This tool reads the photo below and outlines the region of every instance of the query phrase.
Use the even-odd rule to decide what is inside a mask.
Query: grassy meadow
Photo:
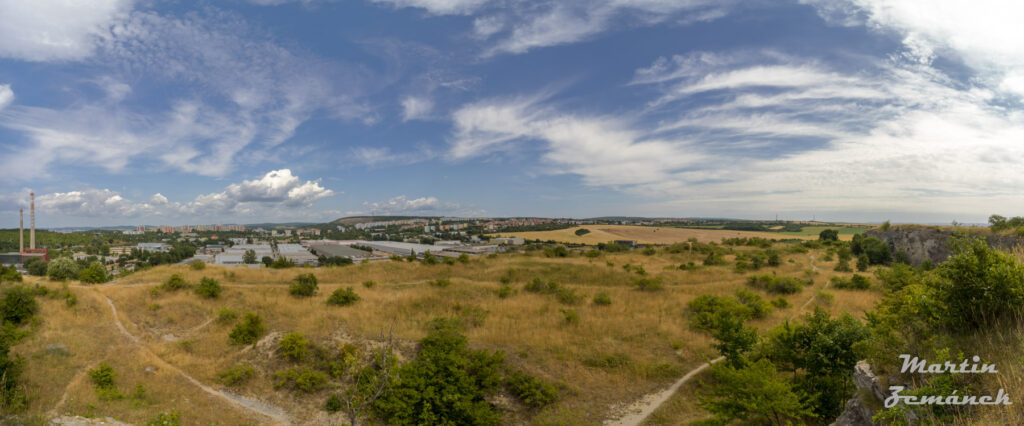
[[[540,409],[529,408],[506,396],[494,403],[505,411],[504,424],[599,424],[620,414],[617,410],[647,394],[664,389],[688,371],[717,356],[708,334],[693,330],[688,323],[686,303],[702,294],[730,295],[746,286],[746,276],[756,272],[814,279],[812,284],[784,297],[790,306],[750,323],[763,330],[821,306],[832,313],[851,312],[860,319],[879,297],[878,292],[828,289],[829,278],[838,274],[821,248],[802,253],[788,250],[779,242],[774,247],[783,254],[780,266],[739,273],[733,270],[734,254],[725,255],[726,265],[680,270],[677,266],[691,262],[699,265],[705,256],[698,253],[670,253],[663,248],[586,256],[572,249],[567,257],[546,257],[542,251],[485,256],[452,265],[387,261],[328,268],[255,269],[208,266],[200,271],[184,266],[162,266],[142,271],[104,285],[70,285],[79,303],[69,308],[63,301],[40,298],[42,305],[32,336],[12,349],[24,359],[30,397],[26,414],[39,416],[66,415],[108,416],[132,423],[144,423],[161,412],[179,411],[185,424],[265,424],[273,419],[229,403],[225,398],[202,390],[199,384],[279,407],[294,424],[347,424],[344,413],[328,415],[323,404],[334,388],[304,394],[276,388],[273,373],[288,366],[276,353],[276,342],[284,333],[299,332],[320,346],[335,347],[346,343],[365,348],[379,346],[382,332],[392,329],[400,360],[413,358],[428,321],[438,317],[458,318],[468,325],[465,331],[470,347],[503,352],[507,364],[558,387],[559,400]],[[692,381],[651,417],[647,424],[678,424],[705,417],[695,404]],[[268,332],[257,345],[231,345],[227,337],[236,321],[217,320],[224,308],[240,315],[250,311],[261,315]],[[204,277],[217,279],[225,289],[218,299],[200,298],[190,290],[166,291],[154,290],[173,273],[194,284]],[[113,365],[123,399],[99,399],[86,372],[102,362]],[[525,291],[524,285],[535,277],[555,281],[575,294],[576,301]],[[229,388],[219,383],[218,374],[238,364],[253,365],[256,375],[242,386]],[[289,296],[288,284],[302,272],[316,275],[320,288],[312,298]],[[349,306],[327,306],[326,299],[337,288],[351,287],[361,300]],[[636,232],[691,232],[675,228],[619,227],[615,238],[643,240]],[[641,277],[661,278],[664,290],[642,292],[632,284]],[[63,284],[30,277],[28,281],[56,290]],[[610,296],[611,305],[597,305],[591,300],[601,291]],[[110,304],[116,307],[121,325],[138,343],[118,329]],[[514,292],[504,299],[496,294],[506,283]],[[452,281],[443,288],[428,283],[439,278]],[[715,231],[727,238],[743,233],[730,231]],[[736,253],[759,250],[751,247],[733,247]],[[574,323],[566,320],[568,309],[579,317]],[[756,290],[768,301],[779,297]]]

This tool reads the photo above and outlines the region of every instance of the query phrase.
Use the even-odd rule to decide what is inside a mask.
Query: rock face
[[[893,254],[902,251],[906,253],[914,266],[920,266],[926,259],[934,265],[943,262],[953,253],[949,242],[954,233],[950,230],[933,227],[905,226],[896,226],[886,230],[874,229],[864,232],[864,237],[876,237],[888,243]],[[1008,250],[1024,244],[1021,239],[1011,236],[987,236],[986,240],[989,246],[997,249]]]
[[[869,364],[862,360],[856,364],[853,376],[856,392],[852,398],[847,402],[844,411],[830,426],[869,426],[876,424],[871,420],[875,413],[870,407],[878,407],[887,396],[886,392],[882,387],[878,377],[873,373]],[[874,399],[869,401],[864,399]]]

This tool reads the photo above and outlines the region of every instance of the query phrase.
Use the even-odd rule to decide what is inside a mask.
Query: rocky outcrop
[[[873,373],[869,364],[862,360],[856,364],[853,376],[856,391],[853,397],[846,403],[844,411],[830,426],[870,426],[875,424],[872,420],[876,410],[870,407],[879,407],[887,396],[877,376]]]
[[[906,253],[911,263],[915,266],[919,266],[926,260],[934,264],[942,263],[953,253],[949,242],[954,232],[947,228],[915,226],[897,226],[886,230],[876,229],[869,230],[864,233],[864,237],[876,237],[888,243],[893,254],[901,251]],[[988,236],[984,237],[990,247],[1003,250],[1009,250],[1017,246],[1024,245],[1024,240],[1013,236]]]

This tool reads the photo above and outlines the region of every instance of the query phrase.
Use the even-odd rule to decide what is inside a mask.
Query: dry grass
[[[29,412],[42,413],[53,407],[67,388],[69,397],[58,412],[105,415],[140,423],[162,411],[178,409],[189,424],[223,424],[266,419],[239,411],[160,366],[163,360],[203,382],[218,388],[216,374],[238,363],[254,365],[259,373],[239,393],[283,407],[299,424],[321,424],[328,421],[322,407],[330,390],[303,396],[272,388],[272,372],[287,367],[267,348],[244,348],[228,344],[230,326],[212,321],[220,308],[260,313],[270,333],[300,332],[328,347],[345,341],[368,346],[382,329],[393,326],[405,358],[411,356],[428,320],[440,316],[459,316],[475,309],[487,311],[482,323],[466,332],[472,347],[504,351],[508,363],[557,384],[563,389],[560,401],[536,413],[517,413],[508,417],[538,424],[598,424],[611,413],[612,406],[625,404],[666,386],[713,354],[708,336],[691,331],[684,313],[686,303],[702,293],[730,294],[745,286],[745,274],[736,274],[727,266],[685,271],[664,268],[698,260],[697,255],[659,253],[651,257],[635,253],[606,254],[594,259],[582,257],[547,258],[532,254],[503,255],[450,266],[387,261],[336,268],[275,270],[209,266],[200,272],[179,266],[163,266],[131,275],[113,284],[76,289],[80,303],[72,310],[53,300],[44,301],[41,326],[30,340],[16,347],[25,356],[35,398]],[[140,383],[148,390],[145,400],[98,401],[82,372],[105,360],[117,369],[119,387],[128,394]],[[152,293],[152,289],[174,272],[195,283],[203,276],[218,278],[226,288],[218,300],[201,299],[189,291]],[[816,284],[786,298],[794,305],[754,324],[764,330],[791,316],[826,283],[832,267],[820,263]],[[584,296],[580,304],[564,306],[553,296],[523,292],[523,284],[535,277],[554,280]],[[296,299],[288,295],[287,283],[298,274],[310,272],[319,277],[320,291],[312,298]],[[872,302],[871,293],[838,291],[830,310],[859,312]],[[622,265],[642,265],[649,275],[662,278],[667,288],[660,292],[640,292],[630,285],[640,275],[623,270]],[[329,307],[324,301],[335,288],[352,286],[362,299],[349,307]],[[781,275],[803,276],[811,261],[808,254],[794,254],[774,270]],[[140,338],[143,346],[135,346],[117,332],[103,295],[115,302],[127,331]],[[623,354],[631,361],[623,367],[605,368],[592,366],[600,357]],[[67,345],[73,356],[60,358],[45,355],[45,345],[54,341]],[[519,293],[505,300],[495,296],[502,277],[508,277]],[[667,422],[696,417],[689,404],[663,415]],[[607,292],[613,301],[611,306],[595,306],[590,299],[599,291]],[[576,309],[581,319],[577,325],[566,324],[560,309]],[[427,285],[426,281],[441,277],[450,279],[454,284],[444,289]],[[372,279],[378,285],[368,290],[360,283]],[[159,367],[147,374],[145,366]]]

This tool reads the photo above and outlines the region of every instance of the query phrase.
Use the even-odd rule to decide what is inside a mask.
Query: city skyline
[[[616,0],[552,2],[477,0],[254,0],[200,5],[113,0],[78,5],[0,0],[0,168],[7,173],[0,187],[0,228],[15,228],[33,190],[40,229],[88,226],[295,222],[320,223],[351,215],[415,215],[481,217],[710,217],[867,222],[981,223],[991,214],[1014,216],[1021,210],[1024,73],[1024,42],[1012,34],[1024,7],[996,0],[970,3],[863,0],[777,2]]]

